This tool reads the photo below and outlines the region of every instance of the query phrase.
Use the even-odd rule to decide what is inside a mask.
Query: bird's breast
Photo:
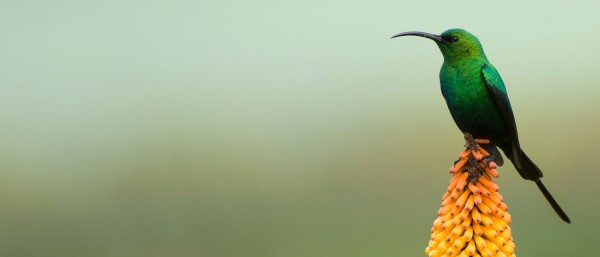
[[[444,65],[440,73],[440,80],[442,93],[446,101],[449,110],[456,124],[462,132],[468,132],[477,137],[494,139],[492,138],[504,137],[505,131],[504,124],[501,116],[490,96],[481,74],[482,63],[466,63],[462,65]]]

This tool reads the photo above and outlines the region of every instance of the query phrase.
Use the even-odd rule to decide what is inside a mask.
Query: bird
[[[563,221],[570,223],[570,219],[547,189],[541,180],[543,174],[539,167],[528,157],[522,149],[519,141],[515,119],[504,82],[497,70],[489,61],[478,38],[465,30],[458,28],[454,28],[445,31],[439,35],[416,31],[410,31],[397,34],[391,37],[416,36],[426,38],[434,41],[442,53],[444,61],[439,74],[442,94],[453,119],[460,130],[464,133],[469,133],[475,138],[490,139],[489,145],[482,146],[490,153],[492,159],[500,166],[504,163],[502,156],[497,148],[501,149],[517,170],[522,178],[535,182],[537,186],[554,210]]]

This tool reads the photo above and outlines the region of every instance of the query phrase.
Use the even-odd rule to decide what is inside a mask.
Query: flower
[[[449,170],[453,175],[447,191],[443,196],[442,205],[438,212],[438,217],[433,223],[431,237],[425,252],[431,257],[446,257],[457,256],[507,257],[514,256],[515,246],[509,225],[512,218],[507,211],[507,206],[498,192],[499,188],[492,179],[498,177],[497,166],[487,151],[479,146],[479,144],[487,144],[490,140],[480,139],[474,139],[466,134],[466,150],[460,153],[459,158]]]

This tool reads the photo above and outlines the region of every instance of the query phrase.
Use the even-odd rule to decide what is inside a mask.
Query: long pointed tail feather
[[[559,216],[562,220],[568,223],[571,223],[570,219],[560,206],[553,197],[544,185],[541,180],[534,181],[544,196],[550,204],[554,210]]]
[[[525,179],[529,180],[534,181],[546,199],[550,204],[554,210],[563,221],[570,223],[570,219],[540,180],[543,176],[542,172],[532,160],[521,150],[520,155],[521,159],[520,168],[515,165],[515,167],[521,176]],[[512,144],[506,144],[498,145],[503,151],[508,159],[515,164],[513,153]]]

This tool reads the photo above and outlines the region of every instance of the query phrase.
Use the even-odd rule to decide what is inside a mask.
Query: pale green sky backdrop
[[[388,39],[397,33],[414,29],[435,33],[459,26],[479,36],[489,58],[505,79],[515,114],[523,147],[545,172],[544,181],[573,220],[572,226],[561,223],[532,183],[521,179],[510,164],[500,170],[499,185],[512,214],[517,256],[598,256],[598,222],[599,168],[595,165],[600,119],[599,1],[476,1],[428,3],[422,1],[56,1],[0,0],[0,213],[0,256],[204,256],[208,257],[423,256],[431,225],[450,176],[446,171],[462,147],[462,136],[452,121],[439,90],[438,73],[443,58],[434,43],[420,38]]]

